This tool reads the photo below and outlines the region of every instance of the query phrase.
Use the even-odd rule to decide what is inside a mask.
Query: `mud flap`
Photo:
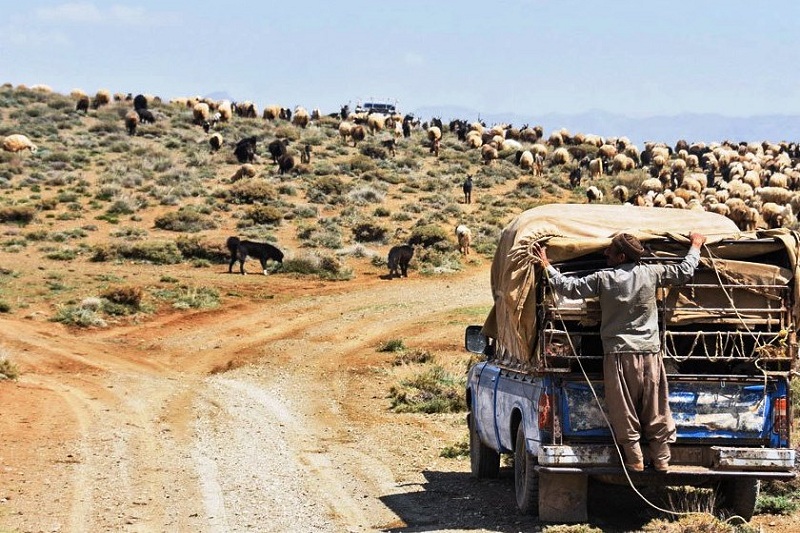
[[[580,523],[588,521],[587,501],[588,495],[588,476],[581,474],[556,474],[539,471],[539,520],[546,522],[571,523]]]

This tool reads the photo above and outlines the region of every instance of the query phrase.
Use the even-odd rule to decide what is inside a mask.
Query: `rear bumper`
[[[770,479],[789,479],[794,477],[795,450],[784,448],[777,449],[767,448],[746,448],[715,446],[683,446],[673,445],[669,475],[725,477],[732,476],[743,476]],[[578,445],[541,446],[538,453],[538,471],[554,473],[582,473],[593,475],[618,474],[621,469],[621,463],[616,448],[612,445]],[[651,473],[646,470],[644,474]]]

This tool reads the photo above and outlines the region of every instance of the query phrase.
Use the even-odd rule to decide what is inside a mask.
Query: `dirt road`
[[[0,532],[187,532],[538,531],[541,524],[514,511],[510,468],[502,468],[500,480],[479,482],[469,477],[469,460],[441,459],[440,450],[466,438],[464,415],[395,414],[389,410],[388,390],[395,381],[393,357],[376,349],[384,340],[397,339],[463,365],[463,325],[480,322],[490,303],[487,264],[456,275],[384,280],[367,265],[354,281],[333,284],[281,276],[237,276],[208,271],[205,282],[227,295],[220,309],[197,312],[172,312],[149,317],[139,324],[92,330],[71,330],[45,320],[39,312],[0,318],[3,347],[23,372],[18,382],[0,383],[0,436]],[[609,531],[634,529],[648,520],[647,509],[605,488],[590,497],[590,514]],[[797,523],[780,520],[769,531],[789,531]]]
[[[23,372],[17,384],[1,384],[4,415],[0,427],[4,443],[0,453],[0,524],[18,531],[367,531],[386,529],[457,529],[462,522],[471,530],[496,527],[483,509],[471,509],[477,486],[466,474],[469,462],[441,459],[438,451],[464,437],[463,416],[398,415],[388,410],[390,355],[375,350],[382,340],[395,339],[436,352],[459,353],[468,310],[489,305],[488,275],[483,268],[452,277],[381,280],[376,274],[362,281],[329,285],[287,278],[223,276],[222,282],[241,295],[271,287],[266,299],[229,298],[219,310],[158,316],[139,325],[88,331],[71,331],[42,319],[1,319],[5,348]],[[454,499],[468,514],[455,513]],[[502,491],[511,490],[507,483],[497,482]]]

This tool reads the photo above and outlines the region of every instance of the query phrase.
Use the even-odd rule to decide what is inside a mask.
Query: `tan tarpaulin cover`
[[[484,333],[497,341],[497,356],[500,362],[512,367],[527,368],[532,362],[536,325],[534,285],[541,276],[541,269],[536,266],[530,248],[535,241],[546,241],[549,260],[555,262],[564,261],[604,249],[616,233],[625,232],[635,235],[643,242],[667,237],[688,247],[688,234],[696,231],[708,236],[707,246],[712,247],[715,257],[728,260],[724,264],[715,260],[714,265],[730,279],[759,279],[761,274],[753,272],[752,263],[737,274],[737,263],[748,258],[747,246],[713,245],[726,239],[747,240],[766,237],[777,237],[776,250],[782,246],[787,250],[792,271],[769,269],[762,276],[771,280],[792,278],[796,317],[798,316],[797,271],[798,243],[797,233],[783,229],[744,233],[727,217],[703,211],[642,207],[627,205],[567,204],[548,204],[523,212],[503,230],[490,271],[494,305],[483,327]],[[753,253],[765,253],[762,243],[754,249]]]

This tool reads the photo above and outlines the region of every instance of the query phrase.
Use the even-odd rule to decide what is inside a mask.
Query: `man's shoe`
[[[669,467],[669,465],[667,461],[660,461],[656,460],[652,462],[653,469],[660,473],[668,473]]]
[[[643,462],[640,462],[631,464],[627,463],[624,463],[624,468],[630,472],[639,473],[644,471],[644,464]]]

